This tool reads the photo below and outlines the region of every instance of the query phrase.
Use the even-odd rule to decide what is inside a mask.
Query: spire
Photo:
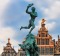
[[[8,38],[8,43],[10,43],[10,38]]]
[[[10,38],[8,38],[8,41],[7,46],[11,47]]]
[[[59,40],[59,36],[58,34],[58,38]]]

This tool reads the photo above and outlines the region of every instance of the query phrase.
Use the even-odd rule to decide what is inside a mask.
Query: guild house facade
[[[48,32],[48,31],[45,26],[45,22],[44,24],[45,20],[43,19],[42,18],[41,27],[38,31],[38,33],[36,37],[36,42],[38,46],[40,49],[40,56],[49,56],[47,55],[51,56],[54,56],[54,43],[52,39],[52,37]]]
[[[56,39],[52,40],[52,36],[48,33],[48,29],[46,29],[45,25],[44,21],[45,23],[45,19],[42,19],[41,23],[41,27],[38,31],[38,33],[36,37],[35,35],[36,42],[40,50],[40,55],[38,56],[60,56],[60,38],[58,34],[58,41],[56,41],[54,40]],[[17,52],[13,49],[15,48],[12,48],[10,43],[10,39],[8,39],[8,42],[6,47],[4,47],[3,51],[1,56],[10,56],[8,55],[13,56],[26,56],[24,51],[22,49],[18,49],[18,53],[15,53]]]
[[[3,52],[2,52],[1,56],[16,56],[17,54],[15,50],[14,51],[14,47],[13,49],[10,42],[10,38],[8,38],[8,44],[7,42],[6,47],[3,48]]]

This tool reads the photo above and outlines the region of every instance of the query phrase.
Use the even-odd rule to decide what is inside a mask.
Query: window
[[[40,38],[40,33],[39,36]]]
[[[44,39],[41,39],[41,45],[44,45]]]
[[[40,38],[39,40],[39,46],[40,44]]]
[[[10,56],[10,53],[8,53],[8,56]]]
[[[49,48],[45,48],[45,54],[48,55],[49,53]]]
[[[50,48],[50,53],[52,56],[53,52],[53,48]]]
[[[47,33],[46,36],[47,38]]]
[[[49,39],[46,39],[46,45],[49,45]]]
[[[43,54],[44,56],[44,49],[45,48],[41,47],[41,52],[40,50],[42,56]]]
[[[6,56],[6,52],[5,55]]]
[[[39,39],[37,39],[37,45],[39,45]]]
[[[40,34],[43,36],[41,37],[45,37],[45,34],[44,33]]]
[[[40,45],[40,39],[37,39],[37,45]]]

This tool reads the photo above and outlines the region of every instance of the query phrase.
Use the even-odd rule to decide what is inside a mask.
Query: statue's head
[[[35,11],[35,7],[33,7],[30,9],[34,12]]]

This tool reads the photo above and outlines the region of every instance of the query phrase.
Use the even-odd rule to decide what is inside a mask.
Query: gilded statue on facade
[[[46,20],[44,19],[43,18],[41,24],[44,24]]]

